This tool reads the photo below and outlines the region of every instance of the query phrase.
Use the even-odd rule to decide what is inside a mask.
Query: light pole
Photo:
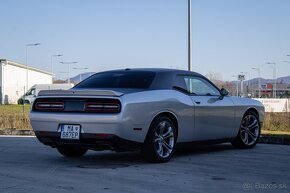
[[[191,21],[191,0],[188,0],[188,70],[191,71],[192,71],[192,60],[191,55],[192,45],[191,41],[192,43],[192,37],[191,30],[192,32]]]
[[[35,43],[31,44],[26,44],[26,91],[28,91],[28,47],[37,46],[41,44],[39,43]]]
[[[51,55],[51,73],[53,78],[54,78],[53,67],[53,57],[60,57],[64,55],[58,54],[55,55]]]
[[[252,69],[257,71],[258,73],[258,77],[259,75],[258,80],[258,97],[261,98],[261,79],[260,81],[261,77],[260,68],[255,68],[253,67]]]
[[[73,69],[78,70],[87,70],[89,68],[85,67],[81,68],[75,68],[77,67],[73,68]],[[79,74],[80,78],[79,82],[83,81],[82,80],[82,73]]]
[[[68,66],[68,72],[67,70],[68,76],[68,84],[70,84],[70,64],[74,64],[79,63],[75,61],[73,62],[59,62],[62,64],[67,64]]]
[[[276,98],[277,90],[276,85],[277,87],[276,73],[276,63],[274,62],[266,62],[266,64],[274,65],[273,66],[273,77],[274,81],[273,92],[273,98]]]

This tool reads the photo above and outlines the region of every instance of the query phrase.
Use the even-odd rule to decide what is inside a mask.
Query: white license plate
[[[79,125],[67,125],[61,124],[59,130],[60,128],[61,135],[61,139],[69,139],[78,140],[80,138],[81,126]]]

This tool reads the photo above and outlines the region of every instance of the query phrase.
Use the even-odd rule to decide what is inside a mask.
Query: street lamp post
[[[26,44],[26,92],[28,89],[28,47],[37,46],[41,44],[39,43],[35,43],[31,44]]]
[[[259,75],[258,80],[258,97],[261,98],[261,79],[260,81],[261,77],[260,68],[255,68],[253,67],[252,69],[257,71],[258,73],[258,77]]]
[[[60,57],[64,55],[58,54],[55,55],[51,55],[51,73],[53,78],[54,78],[53,67],[53,57]]]
[[[70,64],[74,64],[79,63],[75,61],[73,62],[59,62],[62,64],[67,64],[68,66],[68,72],[67,70],[68,76],[68,84],[70,84]]]
[[[188,0],[188,70],[191,71],[192,71],[192,60],[191,56],[192,44],[192,35],[191,30],[192,32],[191,19],[191,0]]]
[[[274,81],[273,92],[273,98],[276,98],[277,90],[276,86],[277,86],[276,71],[276,63],[274,62],[266,62],[266,64],[274,65],[273,66],[273,77]]]
[[[87,70],[89,68],[85,67],[81,68],[76,68],[76,67],[72,69],[77,70]],[[79,82],[83,81],[82,80],[82,73],[80,73],[80,77]]]

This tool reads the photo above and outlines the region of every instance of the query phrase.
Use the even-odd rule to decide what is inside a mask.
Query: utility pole
[[[192,34],[191,19],[191,0],[188,0],[188,71],[192,71],[192,52],[191,54],[192,50],[191,52],[192,48]]]

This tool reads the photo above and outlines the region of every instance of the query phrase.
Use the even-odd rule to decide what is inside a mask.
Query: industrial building
[[[36,84],[52,84],[52,73],[45,71],[32,67],[21,64],[11,61],[4,59],[0,59],[0,104],[16,104],[18,99],[30,88]],[[28,83],[28,89],[26,87]]]

